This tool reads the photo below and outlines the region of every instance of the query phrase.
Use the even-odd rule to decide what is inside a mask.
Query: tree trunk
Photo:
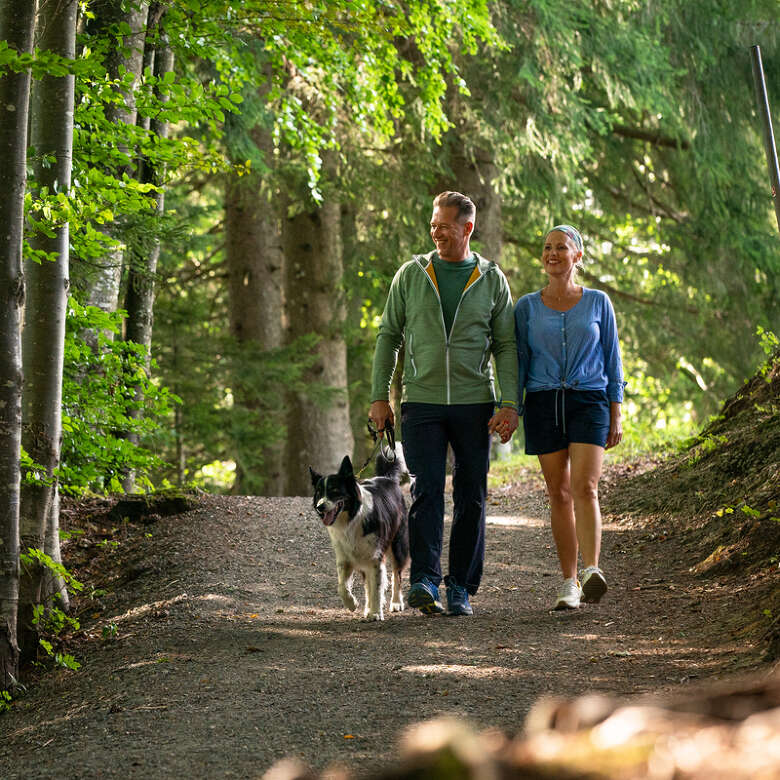
[[[500,262],[502,247],[501,197],[496,185],[498,171],[491,150],[476,148],[470,148],[464,144],[464,136],[456,135],[450,146],[449,165],[453,173],[453,179],[441,180],[441,188],[459,191],[471,198],[476,206],[476,222],[473,237],[474,249],[489,260]]]
[[[111,25],[126,23],[132,32],[123,39],[124,46],[117,46],[106,64],[110,78],[120,78],[120,71],[126,71],[135,75],[133,87],[123,94],[124,100],[117,104],[111,104],[106,110],[106,117],[110,123],[117,124],[135,125],[137,116],[134,88],[142,71],[148,7],[148,0],[125,3],[120,0],[104,0],[91,6],[97,17],[93,26],[97,29],[106,29]],[[115,312],[118,307],[123,261],[123,250],[117,249],[109,253],[102,268],[89,280],[88,303],[108,312]],[[131,165],[114,173],[120,178],[123,172],[131,173]],[[114,226],[108,232],[118,238],[117,231]],[[119,147],[126,153],[131,155],[132,150],[125,147]]]
[[[265,352],[281,348],[285,344],[284,257],[276,192],[269,192],[257,175],[239,176],[227,179],[225,200],[226,220],[226,252],[231,331],[239,346],[241,357],[237,364],[234,392],[234,403],[246,410],[249,421],[262,408],[263,413],[277,419],[275,426],[263,425],[265,435],[255,445],[252,435],[244,432],[235,437],[236,476],[233,491],[242,494],[249,492],[264,495],[283,495],[284,489],[284,440],[268,441],[268,431],[284,429],[283,405],[276,410],[268,400],[258,396],[259,389],[247,380],[246,361],[262,361]],[[257,128],[252,132],[252,139],[267,161],[272,159],[272,140],[268,130]]]
[[[23,552],[32,547],[44,551],[48,522],[52,534],[58,534],[48,546],[59,545],[58,532],[59,526],[56,472],[59,465],[62,434],[62,392],[65,328],[69,282],[69,228],[66,224],[54,229],[52,237],[40,233],[31,239],[32,247],[50,254],[52,261],[26,263],[27,290],[23,336],[23,365],[25,381],[23,396],[23,446],[34,462],[44,467],[46,479],[21,486],[20,545]],[[36,152],[34,175],[38,186],[67,194],[71,188],[74,94],[74,76],[48,76],[33,83],[30,114],[30,142]],[[76,0],[46,4],[41,6],[39,48],[69,59],[74,59],[77,10]],[[38,639],[32,620],[34,606],[49,601],[53,593],[42,591],[45,572],[37,565],[22,570],[19,595],[18,638],[23,661],[33,659],[37,653]],[[64,589],[57,583],[55,593]],[[55,162],[44,164],[44,158]]]
[[[286,286],[291,340],[309,333],[319,334],[321,338],[316,347],[317,361],[308,374],[308,383],[320,390],[327,388],[334,392],[323,406],[314,401],[311,395],[297,394],[292,397],[288,417],[286,493],[290,495],[309,495],[311,488],[308,465],[325,474],[336,472],[344,455],[352,455],[354,441],[350,424],[347,382],[346,349],[343,333],[345,310],[343,287],[343,268],[340,225],[340,204],[331,192],[319,208],[308,202],[304,210],[285,220]]]
[[[125,339],[141,345],[146,349],[146,372],[150,373],[155,277],[160,254],[160,241],[158,236],[154,236],[145,258],[136,258],[129,270],[125,308],[127,312]],[[151,63],[155,77],[160,79],[173,70],[174,59],[172,49],[165,43],[157,48],[153,56],[145,57]],[[155,169],[149,160],[143,160],[140,166],[138,177],[140,181],[162,187],[165,171]],[[168,122],[151,119],[148,129],[159,138],[164,139],[168,136]],[[130,419],[140,419],[143,414],[141,404],[143,393],[138,386],[134,392],[139,405],[129,410]],[[128,473],[123,480],[124,492],[133,492],[135,485],[135,473]],[[164,212],[164,191],[156,194],[156,215],[160,219]],[[139,438],[137,434],[130,432],[127,437],[133,444],[138,444]],[[167,102],[167,96],[157,94],[158,99],[162,102]]]
[[[375,339],[367,337],[367,330],[360,327],[363,314],[362,310],[365,293],[359,286],[345,285],[346,301],[346,316],[345,331],[347,347],[348,384],[350,391],[350,418],[354,444],[353,457],[356,464],[364,463],[373,449],[373,440],[368,436],[367,425],[368,406],[366,402],[371,388],[371,364]],[[357,226],[357,212],[354,204],[342,204],[341,217],[343,272],[354,278],[354,268],[358,267],[358,254],[360,250]]]
[[[160,239],[155,235],[148,255],[130,269],[126,304],[127,315],[126,340],[143,345],[149,351],[151,347],[153,324],[154,284],[160,252]],[[160,79],[173,70],[173,53],[169,46],[165,45],[157,49],[154,59],[154,75]],[[141,182],[148,183],[161,187],[164,179],[164,171],[155,169],[148,159],[141,163],[138,177]],[[168,138],[168,121],[160,121],[152,119],[149,130],[161,139]],[[156,214],[160,218],[164,212],[164,192],[159,192],[156,197]],[[158,95],[158,101],[167,102],[167,96]]]
[[[18,678],[19,650],[17,640],[17,624],[19,569],[20,454],[22,423],[21,405],[22,389],[22,364],[20,331],[24,289],[22,266],[22,247],[30,77],[29,72],[6,71],[0,78],[0,192],[4,193],[0,201],[0,379],[0,514],[0,691],[10,688]],[[0,38],[8,43],[9,47],[23,53],[32,52],[36,2],[18,4],[0,3]]]
[[[44,547],[44,551],[56,564],[62,564],[62,559],[60,541],[60,526],[59,522],[60,512],[60,495],[56,485],[47,517]],[[46,569],[43,576],[42,592],[48,597],[58,595],[62,609],[68,612],[70,605],[68,590],[62,577]]]

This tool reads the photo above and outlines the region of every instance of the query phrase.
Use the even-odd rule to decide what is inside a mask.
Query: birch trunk
[[[136,125],[137,112],[134,91],[143,66],[145,32],[148,14],[148,0],[125,3],[120,0],[107,0],[94,5],[97,18],[95,27],[99,28],[125,22],[132,32],[124,38],[123,47],[117,47],[107,63],[107,69],[111,78],[119,78],[122,70],[132,73],[135,79],[131,88],[123,94],[124,102],[107,107],[106,114],[108,121],[114,124]],[[108,312],[117,311],[123,267],[123,250],[117,249],[108,254],[102,268],[89,280],[88,293],[88,303]],[[132,173],[130,164],[114,174],[121,177],[123,172]],[[120,149],[132,157],[132,151],[125,146]],[[115,228],[108,231],[117,237]]]
[[[135,261],[129,270],[125,308],[127,312],[125,339],[141,345],[146,349],[146,373],[150,373],[156,271],[160,253],[160,238],[154,235],[147,256]],[[160,79],[173,70],[174,59],[172,51],[168,45],[162,45],[145,58],[150,64],[156,77]],[[141,182],[154,184],[161,188],[164,180],[164,171],[155,169],[148,159],[141,162],[138,178]],[[159,138],[164,139],[168,136],[168,122],[151,119],[148,129]],[[143,399],[142,389],[137,387],[135,393],[139,405],[128,412],[131,419],[140,419],[143,413],[140,403]],[[164,191],[159,191],[155,197],[157,217],[162,217],[164,210]],[[124,492],[133,492],[135,485],[135,475],[131,473],[123,479]],[[126,438],[137,445],[140,439],[137,434],[130,432]],[[162,102],[167,101],[167,96],[157,94],[158,99]]]
[[[340,205],[331,192],[320,207],[311,206],[285,221],[286,286],[291,340],[312,332],[320,335],[321,339],[316,347],[317,359],[308,376],[309,384],[334,391],[329,402],[322,406],[315,403],[310,395],[297,394],[292,397],[288,417],[286,493],[290,495],[308,495],[311,489],[308,465],[325,474],[336,472],[344,455],[352,455],[354,443],[350,422],[347,382],[346,346],[343,333],[345,313],[340,213]]]
[[[23,363],[25,382],[23,394],[23,446],[34,462],[44,467],[47,480],[21,486],[20,543],[23,552],[31,547],[44,550],[48,526],[51,537],[48,547],[59,546],[59,527],[56,470],[59,465],[62,435],[62,388],[67,297],[69,285],[69,228],[66,224],[54,229],[52,237],[40,234],[30,239],[34,248],[49,253],[53,260],[40,263],[29,260],[26,264],[27,289],[23,337]],[[33,83],[31,96],[30,141],[36,152],[34,175],[38,186],[48,188],[50,192],[69,193],[71,180],[74,100],[74,76],[46,77]],[[39,638],[32,621],[34,605],[49,602],[53,594],[44,590],[44,582],[53,585],[56,593],[64,591],[62,584],[46,575],[39,565],[21,570],[18,627],[22,660],[35,658]],[[75,57],[77,0],[68,0],[60,3],[44,3],[40,9],[38,48],[71,59]],[[55,161],[50,164],[41,162],[46,157]]]
[[[22,247],[30,73],[6,71],[0,78],[0,192],[4,193],[0,201],[0,379],[0,514],[0,690],[10,689],[18,678],[19,651],[17,635],[19,568],[20,454],[22,424],[21,401],[22,393],[21,316],[24,294],[24,280],[22,270]],[[0,3],[0,39],[5,40],[11,48],[23,53],[32,52],[36,2],[18,4]]]

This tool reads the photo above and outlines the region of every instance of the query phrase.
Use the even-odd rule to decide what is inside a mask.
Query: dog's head
[[[331,526],[342,512],[347,512],[350,518],[357,513],[360,503],[360,493],[349,456],[345,456],[337,474],[322,476],[309,467],[312,484],[314,489],[313,506],[321,518],[324,525]]]

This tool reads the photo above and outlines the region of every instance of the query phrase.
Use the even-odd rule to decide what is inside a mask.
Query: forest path
[[[572,696],[591,690],[619,694],[642,693],[729,673],[756,663],[756,649],[733,641],[724,626],[721,599],[709,599],[711,584],[691,577],[682,547],[675,542],[607,523],[602,558],[611,588],[603,602],[566,614],[549,612],[559,577],[540,486],[530,483],[490,496],[486,570],[472,618],[424,617],[415,610],[389,615],[383,623],[365,623],[340,606],[329,540],[307,498],[203,497],[195,510],[134,531],[113,551],[123,573],[103,599],[82,616],[83,639],[74,651],[83,665],[79,672],[60,671],[43,678],[0,719],[0,778],[258,778],[280,757],[297,756],[318,770],[336,761],[361,771],[392,761],[400,732],[407,724],[448,712],[463,716],[479,727],[497,726],[509,734],[517,732],[534,701],[545,694]],[[101,639],[104,626],[116,625],[116,638]]]

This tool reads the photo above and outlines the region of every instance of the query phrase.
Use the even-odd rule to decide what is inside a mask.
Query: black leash
[[[383,448],[382,447],[383,438],[379,436],[380,433],[373,424],[370,419],[367,423],[367,429],[375,444],[374,448],[360,469],[356,472],[356,476],[360,476],[377,453],[382,448],[382,455],[389,462],[394,462],[396,457],[395,448],[395,437],[394,428],[392,424],[386,421],[384,431],[387,441],[387,447]]]

